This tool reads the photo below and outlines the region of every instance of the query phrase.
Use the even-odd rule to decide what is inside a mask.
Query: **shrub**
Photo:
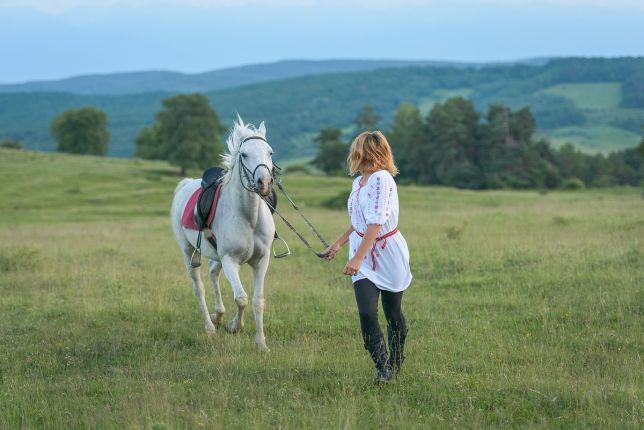
[[[347,201],[349,196],[349,192],[343,191],[334,196],[322,202],[321,205],[326,208],[336,210],[342,210],[346,209]]]
[[[455,240],[460,239],[463,234],[467,228],[468,224],[468,221],[464,221],[462,225],[458,226],[450,226],[445,229],[446,237],[451,240]]]
[[[7,139],[0,142],[0,148],[15,149],[23,149],[23,146],[21,142],[9,139]]]
[[[569,218],[562,216],[554,216],[552,220],[552,222],[554,225],[561,226],[565,226],[570,224],[570,218]]]
[[[293,164],[288,166],[283,169],[284,173],[299,173],[310,174],[311,172],[311,168],[309,165],[303,164]]]
[[[585,187],[584,182],[577,178],[569,178],[564,180],[563,179],[561,186],[562,189],[571,190],[577,190],[584,189]]]

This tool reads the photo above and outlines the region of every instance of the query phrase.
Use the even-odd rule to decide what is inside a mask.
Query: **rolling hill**
[[[644,58],[589,59],[570,58],[553,60],[541,65],[501,65],[485,67],[423,66],[381,68],[373,70],[320,74],[270,81],[206,92],[216,110],[227,124],[238,111],[249,121],[267,120],[271,142],[281,159],[310,156],[315,150],[310,137],[323,126],[337,126],[348,130],[353,118],[363,105],[371,104],[382,117],[381,128],[387,128],[398,105],[404,101],[419,105],[427,112],[435,102],[459,95],[472,99],[479,109],[485,109],[488,104],[502,102],[514,108],[530,106],[535,114],[541,134],[552,138],[555,144],[570,142],[589,152],[602,152],[636,145],[639,139],[639,125],[644,123],[644,101],[641,95],[629,89],[637,86],[644,69]],[[109,115],[112,138],[109,154],[119,156],[132,156],[134,139],[142,127],[152,122],[161,100],[175,92],[154,92],[118,95],[85,95],[68,93],[35,92],[0,94],[0,139],[8,137],[24,141],[30,149],[53,150],[53,143],[49,136],[49,123],[55,115],[69,108],[91,105],[104,109]]]
[[[387,68],[412,67],[422,67],[426,66],[466,68],[473,67],[487,67],[503,64],[544,64],[548,59],[533,59],[509,63],[465,63],[434,61],[372,60],[339,60],[288,60],[269,63],[255,64],[191,74],[168,71],[149,71],[86,75],[77,76],[63,79],[0,85],[0,93],[25,92],[67,92],[77,94],[108,94],[113,95],[161,91],[172,92],[200,92],[211,91],[251,84],[302,76],[359,71],[366,71]]]

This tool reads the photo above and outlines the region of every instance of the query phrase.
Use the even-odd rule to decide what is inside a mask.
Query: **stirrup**
[[[192,268],[199,268],[201,265],[201,244],[203,232],[203,224],[199,231],[196,245],[191,256],[190,264]]]
[[[275,237],[272,245],[273,257],[277,259],[286,257],[292,254],[289,247],[286,241],[280,237],[278,236],[279,237]],[[282,253],[277,254],[275,247],[275,240],[278,240],[282,242],[286,248],[286,251]]]
[[[194,268],[199,268],[201,265],[201,256],[200,249],[195,248],[191,256],[190,263],[191,267]]]

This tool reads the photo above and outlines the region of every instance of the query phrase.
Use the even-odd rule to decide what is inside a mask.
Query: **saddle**
[[[227,171],[220,167],[210,167],[203,172],[201,183],[201,187],[195,191],[188,201],[184,210],[181,223],[183,227],[190,229],[199,231],[197,246],[191,260],[192,267],[200,267],[199,256],[200,252],[201,236],[203,235],[215,250],[217,248],[216,239],[211,229],[215,216],[222,184],[221,180]],[[271,195],[265,198],[270,204],[269,208],[272,214],[277,206],[277,194],[273,188]],[[275,238],[278,238],[277,233],[275,233]]]
[[[220,167],[210,167],[203,172],[201,184],[201,192],[197,201],[194,213],[194,219],[195,223],[200,230],[211,227],[216,209],[216,205],[218,202],[219,193],[221,185],[221,178],[225,175],[225,170]]]
[[[215,194],[218,198],[218,190],[220,186],[220,181],[227,171],[220,167],[210,167],[203,172],[201,184],[202,191],[197,202],[194,218],[195,224],[202,229],[205,228],[210,228],[214,219],[214,213],[213,208],[216,212],[216,207]],[[269,208],[272,215],[277,207],[277,194],[273,188],[271,195],[265,198],[270,205]]]

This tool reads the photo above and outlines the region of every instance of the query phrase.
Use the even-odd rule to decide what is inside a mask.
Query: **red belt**
[[[372,260],[372,270],[376,271],[376,249],[378,241],[382,241],[381,249],[385,249],[387,242],[387,238],[392,236],[398,232],[397,228],[395,228],[386,234],[376,238],[373,243],[370,253]],[[360,231],[355,230],[359,237],[364,237],[364,233],[358,232]]]

